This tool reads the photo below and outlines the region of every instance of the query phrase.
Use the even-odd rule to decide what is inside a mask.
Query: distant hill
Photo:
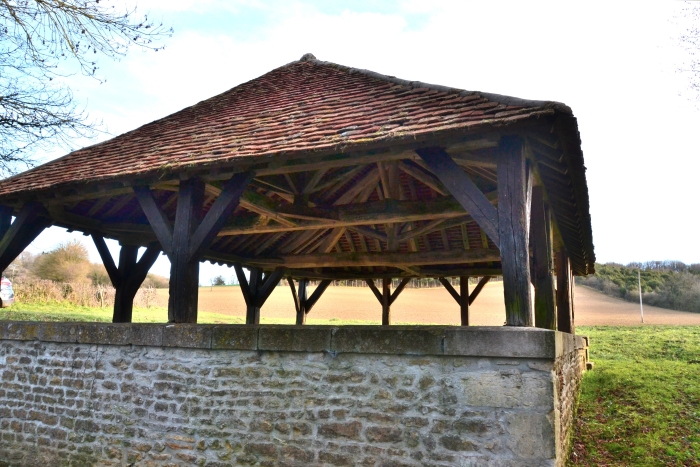
[[[583,278],[577,278],[577,283],[597,289],[608,295],[631,301],[639,301],[638,271],[641,271],[641,283],[643,302],[655,306],[676,310],[696,312],[700,312],[700,264],[687,265],[678,261],[652,261],[643,263],[632,263],[625,265],[616,263],[596,264],[596,274]]]

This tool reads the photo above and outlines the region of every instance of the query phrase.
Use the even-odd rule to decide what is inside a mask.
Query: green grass
[[[637,327],[579,327],[577,333],[591,337],[591,360],[595,362],[595,369],[584,376],[575,425],[574,445],[570,458],[570,465],[598,466],[700,466],[700,327],[641,326]]]

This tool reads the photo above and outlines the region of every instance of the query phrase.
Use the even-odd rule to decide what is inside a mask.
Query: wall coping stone
[[[119,323],[50,322],[3,321],[0,325],[0,340],[55,342],[106,345],[129,345],[221,350],[241,350],[377,354],[420,355],[553,359],[588,346],[587,338],[562,332],[528,327],[391,326],[387,327],[374,326],[282,325],[226,325]]]

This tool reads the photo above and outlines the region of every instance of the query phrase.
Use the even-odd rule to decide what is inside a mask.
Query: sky
[[[700,100],[689,88],[690,76],[682,71],[690,56],[679,39],[691,23],[683,13],[688,3],[665,1],[650,2],[426,1],[365,1],[141,0],[136,11],[174,28],[174,35],[165,41],[164,51],[132,50],[120,61],[102,61],[99,73],[105,82],[79,76],[68,78],[76,98],[95,121],[102,121],[108,131],[92,143],[121,134],[227,90],[312,52],[318,59],[413,80],[530,99],[561,101],[571,107],[578,120],[587,172],[594,245],[598,262],[627,262],[670,259],[699,264],[697,201],[700,197]],[[82,237],[95,263],[101,261],[89,237],[52,227],[40,235],[28,249],[34,253],[50,250],[58,242]],[[206,263],[200,269],[200,283],[207,284],[215,274],[230,279],[234,270]],[[169,261],[162,255],[151,271],[168,277]],[[40,155],[46,161],[64,154],[65,150]],[[111,243],[114,258],[118,257],[117,243]]]

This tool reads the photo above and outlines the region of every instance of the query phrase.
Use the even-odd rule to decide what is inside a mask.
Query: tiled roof
[[[320,61],[307,54],[299,61],[291,63],[209,99],[102,143],[75,151],[65,156],[0,182],[0,196],[47,189],[77,182],[87,183],[186,167],[225,163],[244,158],[268,155],[337,151],[348,152],[363,145],[417,138],[487,125],[503,125],[559,111],[571,114],[567,106],[551,102],[533,101],[412,82]]]

